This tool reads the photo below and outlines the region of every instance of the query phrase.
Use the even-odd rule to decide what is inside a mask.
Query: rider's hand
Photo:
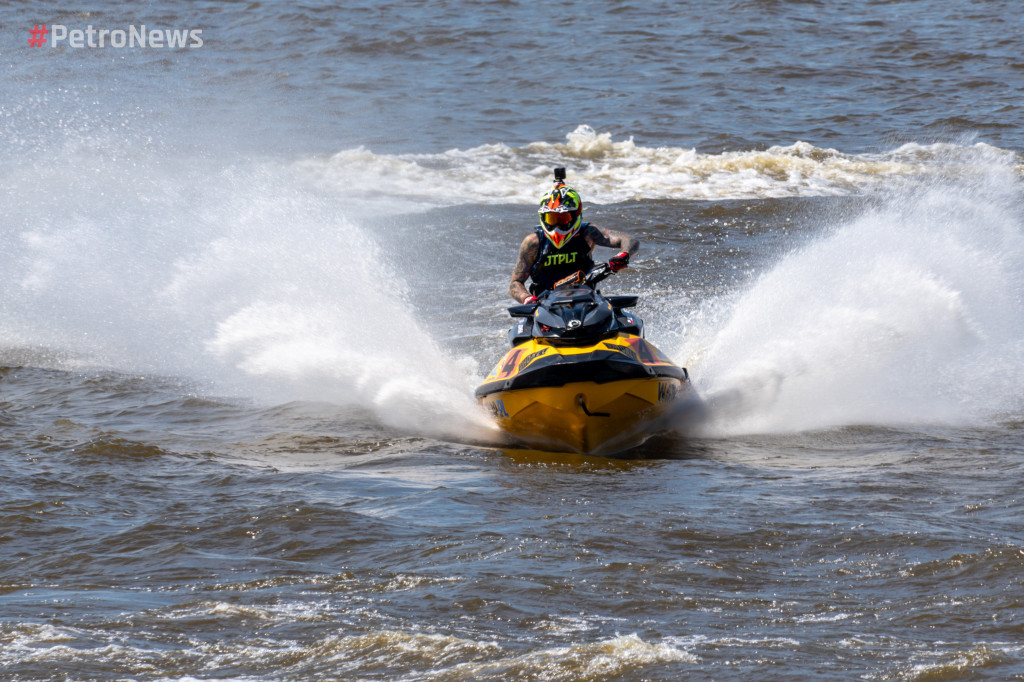
[[[618,272],[627,267],[629,260],[629,252],[624,251],[609,259],[608,263],[612,272]]]
[[[535,304],[538,302],[538,298],[532,295],[525,298],[522,303],[525,305]]]

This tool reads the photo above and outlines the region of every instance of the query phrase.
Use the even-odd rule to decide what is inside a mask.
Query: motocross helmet
[[[578,193],[572,188],[563,184],[558,184],[550,192],[543,196],[540,203],[539,214],[543,231],[556,249],[562,248],[579,230],[581,226],[582,201]]]

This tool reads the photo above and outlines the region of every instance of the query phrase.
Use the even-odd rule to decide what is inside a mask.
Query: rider
[[[539,210],[541,224],[522,241],[509,286],[509,294],[520,303],[535,303],[539,294],[554,287],[555,283],[578,272],[586,273],[594,266],[592,254],[595,245],[623,249],[607,262],[614,273],[628,266],[630,255],[636,253],[640,244],[639,240],[626,234],[601,228],[581,220],[582,202],[578,193],[564,183],[565,176],[564,169],[555,169],[555,187],[542,197]],[[525,282],[528,278],[533,280],[528,292]]]

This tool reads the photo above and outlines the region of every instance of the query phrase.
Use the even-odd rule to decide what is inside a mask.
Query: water
[[[1024,674],[1021,591],[1022,333],[1022,20],[1014,3],[857,2],[567,3],[345,3],[344,8],[288,3],[107,3],[101,11],[40,13],[36,3],[12,2],[0,10],[4,36],[0,104],[2,231],[0,313],[0,678],[16,680],[603,679],[1012,679]],[[663,435],[618,460],[505,450],[471,391],[504,349],[508,275],[554,165],[566,165],[592,222],[640,236],[642,252],[606,290],[639,294],[649,339],[687,368],[712,411],[697,429]],[[202,29],[203,47],[183,50],[28,47],[29,29],[39,22],[73,27]]]

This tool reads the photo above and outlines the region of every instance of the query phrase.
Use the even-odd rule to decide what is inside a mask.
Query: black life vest
[[[539,226],[535,228],[540,244],[538,256],[530,274],[532,282],[530,289],[533,296],[550,289],[559,281],[579,271],[586,273],[593,269],[594,263],[591,255],[593,247],[587,242],[585,235],[590,223],[582,223],[577,233],[560,249],[556,249]]]

